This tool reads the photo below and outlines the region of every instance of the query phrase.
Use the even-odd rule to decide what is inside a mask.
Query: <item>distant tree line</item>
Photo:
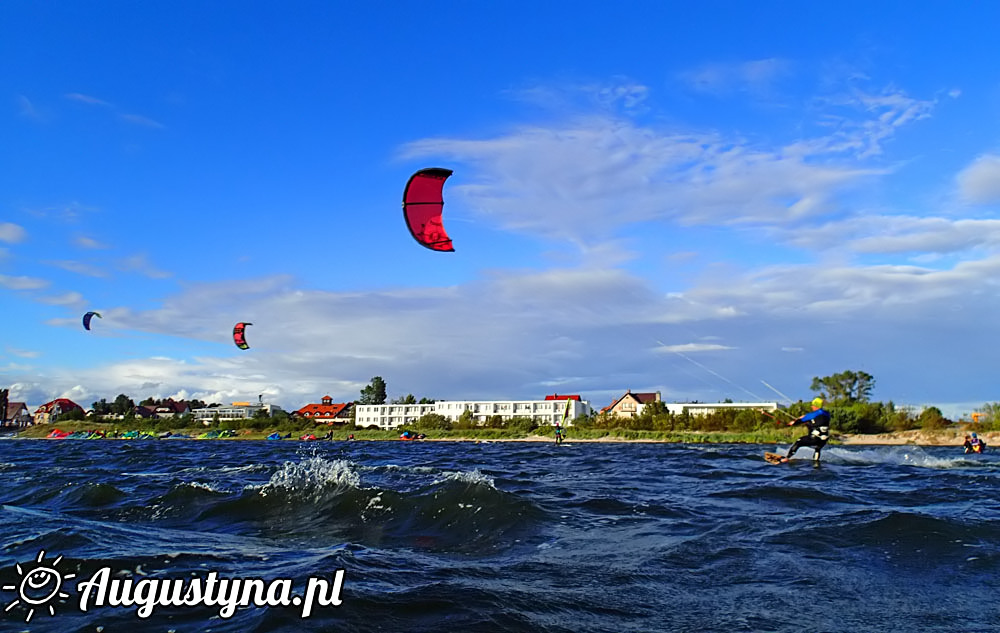
[[[919,429],[941,430],[956,422],[945,418],[938,407],[928,407],[917,413],[911,407],[899,407],[891,402],[870,402],[876,379],[866,372],[849,370],[828,376],[812,378],[811,391],[824,399],[824,407],[831,413],[831,424],[835,432],[850,434],[875,434]],[[664,402],[648,403],[639,415],[629,418],[597,413],[575,419],[573,425],[582,428],[660,431],[751,432],[782,425],[811,410],[810,403],[801,400],[778,412],[744,409],[726,409],[707,414],[671,413]],[[480,427],[529,432],[539,427],[538,423],[528,418],[505,419],[494,415],[482,423],[477,422],[467,410],[455,421],[434,413],[426,414],[409,427],[421,430],[470,429]],[[136,420],[134,400],[120,393],[112,403],[102,399],[91,405],[96,416],[120,416],[126,420]],[[971,430],[983,431],[1000,430],[1000,402],[985,404],[968,425]],[[385,404],[387,400],[387,384],[381,376],[376,376],[361,390],[357,404]],[[292,419],[287,412],[277,411],[271,416],[261,409],[252,421],[259,425],[270,423],[287,423]],[[197,424],[191,414],[159,421],[164,425],[180,428]],[[435,400],[407,395],[391,400],[390,404],[432,404]],[[61,414],[56,420],[82,420],[86,416],[81,409]],[[193,399],[187,401],[192,410],[223,405]],[[154,408],[172,400],[151,398],[140,401],[140,405]],[[215,420],[212,426],[227,427],[231,423]]]

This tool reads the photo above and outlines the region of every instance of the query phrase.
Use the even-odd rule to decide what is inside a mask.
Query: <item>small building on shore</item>
[[[32,417],[25,402],[8,402],[5,414],[2,422],[8,426],[21,427],[25,427],[32,424]]]
[[[261,411],[265,412],[268,417],[283,409],[276,405],[265,403],[235,402],[230,407],[208,407],[195,409],[191,411],[195,419],[207,427],[214,421],[253,419]]]
[[[353,402],[343,403],[334,403],[331,396],[326,395],[321,398],[321,403],[318,404],[314,403],[308,404],[292,413],[292,415],[306,419],[312,420],[317,423],[325,423],[329,425],[338,424],[344,425],[350,423],[352,416]]]
[[[641,414],[647,405],[652,403],[661,401],[661,395],[659,391],[655,392],[633,392],[629,389],[624,394],[607,407],[603,408],[600,413],[621,418],[633,418]]]
[[[739,402],[737,403],[727,402],[721,403],[666,403],[667,411],[676,415],[686,413],[690,415],[709,415],[720,411],[733,410],[760,410],[768,412],[773,412],[782,407],[776,402]]]
[[[66,398],[57,398],[38,407],[34,414],[34,420],[35,424],[47,424],[60,415],[75,410],[84,411],[82,407],[71,400]]]

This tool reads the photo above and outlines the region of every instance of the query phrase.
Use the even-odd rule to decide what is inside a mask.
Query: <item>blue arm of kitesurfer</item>
[[[797,418],[796,418],[788,423],[789,426],[793,426],[799,423],[811,421],[811,420],[826,412],[821,408],[813,411]]]

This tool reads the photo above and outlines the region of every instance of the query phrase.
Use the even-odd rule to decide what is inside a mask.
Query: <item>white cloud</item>
[[[65,204],[56,205],[45,207],[39,207],[28,209],[28,212],[37,217],[62,222],[74,222],[80,219],[81,216],[92,213],[97,209],[87,206],[75,201]]]
[[[111,103],[92,96],[79,93],[69,93],[64,96],[68,99],[89,105],[92,105],[108,107],[114,107]]]
[[[790,61],[774,58],[744,62],[730,63],[712,63],[678,74],[678,78],[691,89],[700,92],[721,95],[737,92],[763,93],[769,91],[775,82],[788,75],[791,69]]]
[[[524,102],[539,106],[564,118],[571,112],[588,112],[596,109],[606,112],[620,111],[634,113],[643,112],[651,90],[647,86],[624,77],[617,77],[613,81],[552,85],[538,85],[509,91],[514,98]]]
[[[154,120],[147,117],[135,114],[121,114],[120,118],[128,123],[145,127],[158,128],[164,128],[164,125]]]
[[[591,244],[613,237],[622,226],[643,221],[655,220],[697,224],[780,223],[831,212],[837,194],[864,178],[886,172],[831,161],[829,142],[772,151],[714,135],[656,131],[611,118],[588,118],[561,129],[523,128],[493,140],[430,139],[409,144],[404,153],[410,157],[438,156],[472,165],[479,172],[467,174],[464,185],[453,184],[448,191],[484,219],[509,229]]]
[[[979,157],[971,164],[958,174],[957,181],[960,195],[968,202],[982,204],[1000,202],[1000,155],[987,154]]]
[[[883,154],[883,144],[897,133],[899,127],[930,117],[937,100],[921,100],[913,98],[898,90],[886,89],[877,95],[855,88],[845,93],[840,93],[817,100],[824,112],[821,124],[832,130],[829,135],[813,139],[807,139],[795,144],[796,150],[809,154],[818,152],[834,154],[841,153],[863,160]]]
[[[391,398],[408,393],[435,398],[499,398],[540,397],[555,389],[602,400],[629,387],[663,391],[667,399],[751,398],[761,377],[796,397],[807,391],[811,378],[849,369],[867,370],[879,379],[889,366],[895,383],[885,382],[886,393],[897,400],[948,398],[920,358],[930,358],[967,383],[983,378],[968,358],[982,342],[1000,336],[1000,326],[982,316],[1000,308],[1000,260],[999,256],[936,270],[910,266],[780,266],[727,273],[665,296],[642,280],[620,270],[497,271],[469,283],[447,287],[344,292],[301,290],[287,277],[188,285],[154,310],[137,311],[121,307],[103,308],[102,333],[117,332],[142,344],[146,333],[175,337],[177,350],[198,349],[191,357],[164,358],[162,354],[41,376],[20,370],[9,382],[47,384],[49,397],[81,386],[88,401],[124,393],[137,397],[186,394],[220,403],[258,395],[294,409],[327,393],[338,399],[353,399],[373,375],[387,379]],[[251,349],[243,353],[233,346],[230,333],[237,319],[253,322],[247,334]]]
[[[79,292],[68,292],[63,294],[38,298],[40,302],[51,305],[78,306],[84,304],[84,298]]]
[[[17,100],[21,116],[31,119],[40,120],[42,117],[32,102],[26,97],[22,95],[18,95]]]
[[[93,96],[80,93],[69,93],[64,96],[71,100],[91,106],[97,106],[109,109],[113,111],[119,110],[115,105],[111,103]],[[148,117],[136,114],[118,112],[117,116],[121,120],[134,125],[156,128],[164,128],[162,124]]]
[[[776,233],[782,240],[804,248],[815,249],[831,248],[846,252],[873,254],[907,253],[922,254],[943,254],[961,252],[976,248],[984,248],[995,250],[1000,246],[1000,220],[982,219],[959,219],[940,217],[919,217],[907,215],[881,215],[872,214],[855,216],[823,224],[798,227],[790,231]]]
[[[149,263],[148,258],[145,254],[140,254],[122,259],[117,263],[120,270],[128,272],[134,272],[153,279],[164,279],[172,276],[171,273],[159,269]]]
[[[49,285],[48,281],[42,279],[24,276],[14,276],[0,275],[0,286],[14,290],[33,290],[43,288]]]
[[[49,261],[43,262],[49,265],[60,268],[67,271],[82,275],[99,278],[107,276],[107,272],[96,266],[87,263],[71,260],[60,260],[58,261]]]
[[[100,250],[109,248],[109,246],[99,241],[89,237],[80,235],[76,237],[74,241],[76,245],[86,249]]]
[[[718,344],[694,343],[685,343],[687,344],[662,345],[657,349],[660,351],[676,353],[679,352],[696,352],[713,351],[730,350],[735,349],[734,347]]]
[[[0,223],[0,241],[13,244],[14,243],[19,243],[25,240],[27,236],[27,233],[24,228],[16,224],[10,223]]]
[[[13,356],[17,356],[23,358],[38,358],[41,354],[40,352],[31,350],[24,350],[11,347],[7,346],[5,349],[7,353]]]

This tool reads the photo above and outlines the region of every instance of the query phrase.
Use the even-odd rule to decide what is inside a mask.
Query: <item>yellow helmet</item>
[[[817,397],[812,400],[812,406],[819,408],[823,406],[823,401],[821,397]]]

